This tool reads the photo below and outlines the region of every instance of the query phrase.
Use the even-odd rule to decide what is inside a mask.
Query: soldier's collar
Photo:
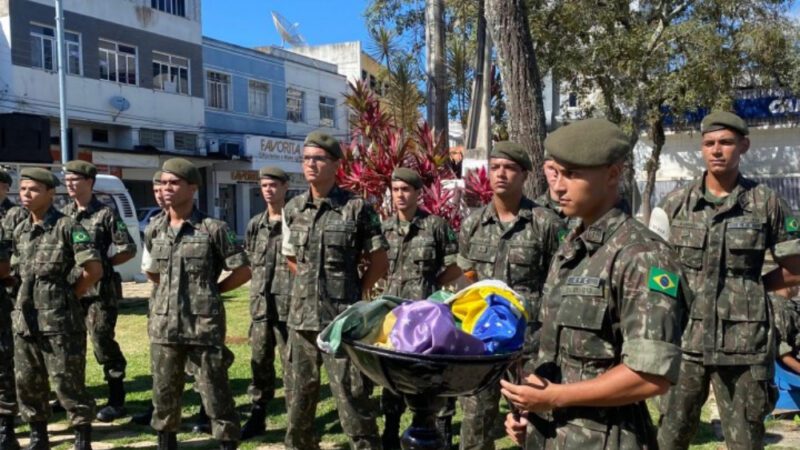
[[[322,203],[326,203],[333,209],[337,210],[347,202],[347,192],[335,184],[326,197],[321,199]],[[310,187],[304,194],[302,205],[303,210],[313,205],[314,199]]]
[[[755,183],[746,178],[739,172],[736,182],[736,185],[730,194],[726,197],[724,202],[718,212],[725,210],[729,210],[737,204],[744,210],[751,211],[750,199],[747,193],[749,188],[751,188]],[[708,172],[704,171],[702,176],[695,182],[691,190],[690,197],[691,204],[695,210],[702,209],[703,202],[708,202],[705,198],[705,190],[706,192],[705,182]]]
[[[205,217],[199,210],[198,208],[194,207],[190,215],[183,223],[189,223],[192,227],[197,228],[198,226],[202,222]]]
[[[41,225],[44,228],[48,230],[55,226],[55,225],[58,220],[63,214],[51,205],[45,214],[43,221]],[[28,214],[27,223],[31,224],[31,226],[34,226],[33,221],[33,215]]]
[[[517,219],[521,218],[530,221],[533,215],[532,210],[535,205],[536,204],[525,196],[522,196],[518,213],[516,217]],[[495,222],[500,222],[493,200],[490,203],[486,205],[481,218],[481,223],[484,224],[494,221]]]
[[[424,220],[429,214],[424,211],[420,208],[418,208],[415,213],[414,217],[412,219],[409,223],[414,226],[420,229],[425,229],[425,222]],[[384,222],[383,230],[392,230],[398,226],[399,226],[400,220],[397,212]]]
[[[615,232],[620,225],[628,218],[627,209],[627,205],[624,201],[620,201],[593,224],[581,232],[578,237],[583,241],[590,253],[604,244]]]

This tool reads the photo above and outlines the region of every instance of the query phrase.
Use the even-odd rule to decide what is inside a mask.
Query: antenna
[[[299,23],[292,23],[287,19],[274,10],[271,13],[274,25],[282,39],[282,48],[287,44],[290,46],[301,46],[306,45],[306,41],[297,29],[299,27]]]

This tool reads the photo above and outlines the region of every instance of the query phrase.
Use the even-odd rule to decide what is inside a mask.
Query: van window
[[[101,203],[112,208],[117,214],[121,216],[116,204],[111,194],[94,193],[95,195]],[[56,193],[54,200],[54,205],[58,211],[62,209],[72,201],[68,194],[60,193]],[[8,194],[10,200],[19,205],[19,193]]]

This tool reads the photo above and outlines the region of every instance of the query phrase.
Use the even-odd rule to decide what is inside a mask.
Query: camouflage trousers
[[[156,431],[178,432],[181,420],[181,400],[184,389],[187,361],[192,363],[195,382],[195,388],[200,395],[203,406],[211,421],[213,437],[220,441],[238,441],[240,431],[239,418],[236,411],[228,376],[228,368],[231,362],[228,350],[223,346],[209,346],[182,344],[167,344],[151,343],[151,366],[153,370],[153,403],[154,409],[151,425]]]
[[[6,321],[0,320],[0,322],[7,325],[0,325],[0,416],[15,416],[18,411],[15,383],[14,364],[14,350],[13,333],[11,329],[10,320]],[[7,311],[0,311],[0,313],[7,313]]]
[[[76,426],[91,423],[94,418],[95,402],[85,387],[86,347],[86,335],[81,333],[70,335],[43,335],[23,336],[15,333],[14,340],[15,375],[19,408],[23,419],[27,422],[36,422],[47,421],[51,413],[49,402],[50,387],[48,381],[48,375],[59,402],[67,412],[71,425]]]
[[[660,407],[662,414],[658,435],[658,441],[660,449],[687,449],[695,434],[700,420],[701,409],[709,394],[709,385],[713,386],[726,444],[729,449],[760,449],[764,447],[765,426],[764,421],[768,413],[772,411],[777,399],[777,390],[773,382],[773,365],[735,366],[704,366],[701,362],[691,361],[684,359],[681,364],[679,380],[662,399]]]
[[[291,403],[288,395],[291,391],[291,374],[290,367],[286,358],[288,331],[285,322],[272,323],[266,320],[252,322],[249,333],[251,349],[251,366],[252,380],[248,388],[248,393],[253,404],[265,405],[274,398],[276,388],[275,351],[276,345],[281,360],[283,375],[283,382],[287,396],[286,401],[287,405]]]
[[[85,316],[86,329],[92,342],[94,355],[97,361],[103,368],[105,379],[107,380],[124,378],[127,363],[118,344],[115,339],[115,328],[118,316],[118,310],[116,299],[106,299],[98,297],[90,297],[80,299]]]
[[[463,414],[460,436],[460,450],[494,450],[496,437],[494,432],[499,414],[500,386],[499,382],[475,395],[460,397],[459,399]]]
[[[329,377],[331,391],[336,401],[337,409],[342,428],[349,439],[351,449],[381,449],[375,415],[376,409],[370,397],[374,386],[351,362],[348,358],[338,358],[321,352],[316,345],[317,332],[289,329],[288,341],[288,357],[293,379],[290,396],[292,400],[288,405],[288,421],[285,442],[286,449],[301,450],[313,450],[319,448],[319,441],[314,432],[313,424],[320,391],[320,368],[323,363]]]

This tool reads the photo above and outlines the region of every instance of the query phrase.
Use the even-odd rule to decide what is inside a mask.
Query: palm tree
[[[370,49],[370,55],[380,62],[384,63],[388,71],[392,69],[391,65],[394,55],[399,51],[399,47],[397,43],[397,34],[383,25],[380,25],[369,30],[371,40]]]

